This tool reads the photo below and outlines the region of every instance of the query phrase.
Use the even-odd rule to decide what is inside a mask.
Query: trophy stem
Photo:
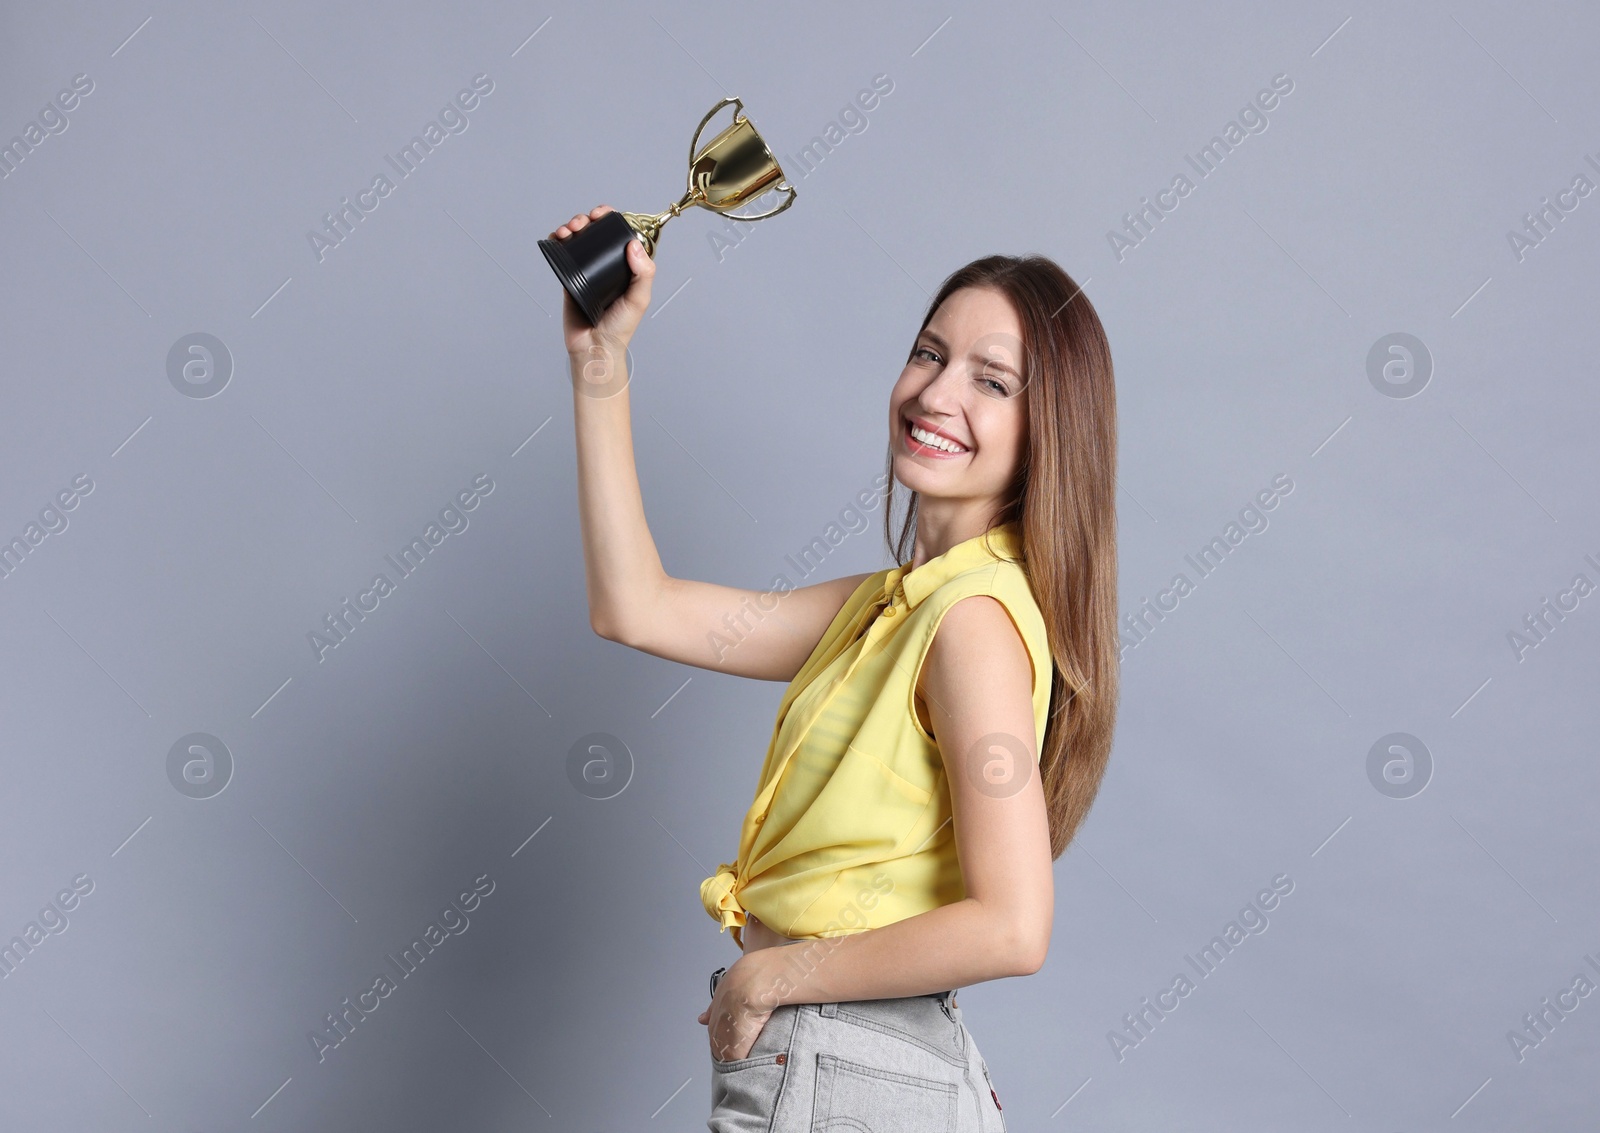
[[[623,217],[639,236],[647,253],[653,258],[661,230],[665,223],[696,203],[706,199],[702,186],[697,186],[687,191],[684,197],[661,214],[655,215],[623,212]]]

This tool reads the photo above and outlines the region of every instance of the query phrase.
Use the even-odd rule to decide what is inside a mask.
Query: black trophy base
[[[591,326],[598,323],[605,310],[626,291],[634,276],[626,261],[626,246],[637,234],[619,211],[611,211],[563,240],[546,238],[539,241],[539,246],[556,275]]]

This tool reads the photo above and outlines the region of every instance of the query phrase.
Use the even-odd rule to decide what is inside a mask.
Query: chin
[[[940,489],[945,485],[943,478],[916,464],[908,458],[897,456],[893,468],[894,479],[905,488],[928,498],[945,495]]]

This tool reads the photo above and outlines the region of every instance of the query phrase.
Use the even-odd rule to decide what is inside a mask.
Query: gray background
[[[696,887],[735,848],[782,688],[675,665],[596,638],[586,620],[559,292],[535,240],[594,202],[653,212],[678,197],[693,123],[731,92],[787,160],[879,74],[895,89],[800,185],[798,204],[719,257],[703,210],[665,229],[653,312],[635,339],[632,393],[639,466],[654,537],[672,574],[762,588],[881,471],[888,395],[928,296],[955,266],[989,251],[1048,253],[1085,284],[1113,343],[1119,388],[1121,609],[1136,610],[1282,472],[1294,491],[1125,658],[1118,738],[1102,794],[1078,842],[1056,863],[1056,930],[1043,971],[962,991],[1013,1129],[1574,1129],[1593,1122],[1600,999],[1587,998],[1519,1063],[1506,1036],[1596,954],[1595,596],[1519,660],[1506,635],[1597,560],[1594,268],[1600,198],[1588,198],[1519,263],[1505,236],[1600,152],[1597,19],[1581,6],[822,6],[796,10],[412,5],[393,11],[295,2],[268,6],[11,5],[0,40],[0,141],[81,72],[95,90],[0,186],[1,536],[15,538],[81,473],[95,488],[0,586],[5,762],[0,943],[82,873],[94,890],[0,985],[0,1127],[103,1129],[702,1129],[707,1109],[706,975],[738,954],[701,909]],[[496,84],[469,122],[319,263],[305,236],[479,72]],[[496,884],[469,923],[319,1063],[307,1034],[480,874]],[[1106,237],[1278,73],[1295,89],[1244,144],[1120,262]],[[496,487],[427,561],[320,663],[306,636],[483,473]],[[1119,1061],[1107,1037],[1279,873],[1296,888],[1236,952]],[[197,801],[168,781],[168,749],[192,731],[220,737],[235,760],[225,791]],[[620,738],[635,763],[625,791],[597,801],[568,780],[568,749],[591,731]],[[220,395],[186,398],[168,381],[167,352],[194,331],[222,339],[234,368]],[[1434,761],[1426,790],[1397,800],[1368,780],[1368,749],[1393,731],[1417,736]],[[1368,350],[1393,331],[1426,343],[1432,378],[1416,397],[1389,397],[1368,378]],[[828,560],[826,576],[890,566],[874,514]]]

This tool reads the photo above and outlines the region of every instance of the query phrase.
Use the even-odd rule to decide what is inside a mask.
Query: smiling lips
[[[952,457],[966,454],[970,450],[942,433],[921,424],[907,417],[905,431],[907,450],[916,455],[939,457]]]

